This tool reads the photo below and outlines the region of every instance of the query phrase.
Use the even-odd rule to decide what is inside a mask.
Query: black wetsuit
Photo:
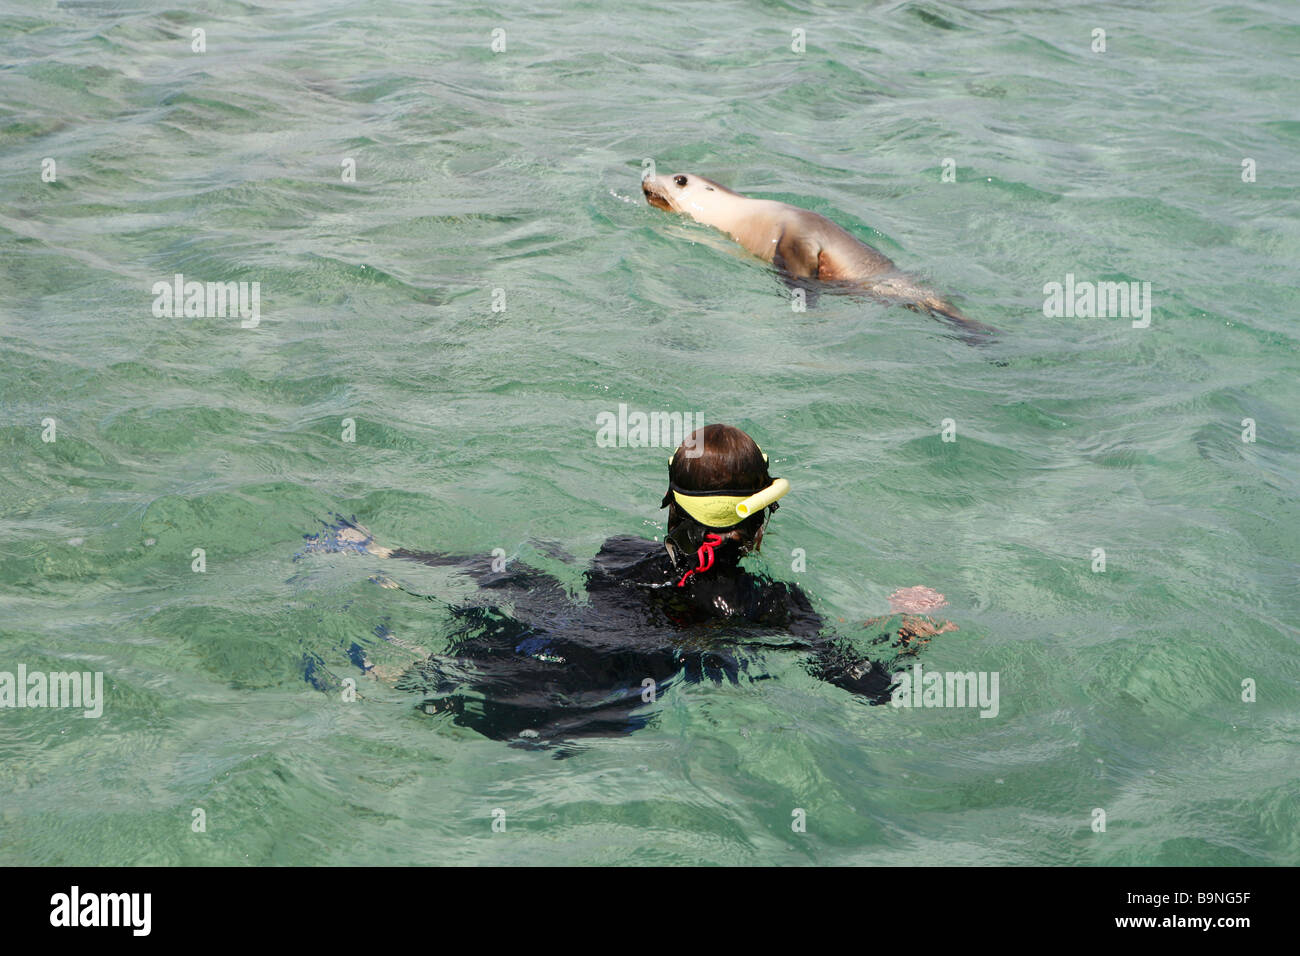
[[[754,575],[723,556],[708,572],[693,575],[679,588],[685,568],[675,567],[662,544],[628,536],[608,539],[585,573],[587,603],[576,603],[556,578],[518,562],[493,572],[486,561],[442,554],[396,550],[390,557],[459,568],[482,588],[481,601],[450,607],[456,624],[447,650],[414,667],[397,685],[423,695],[425,711],[451,713],[455,722],[494,738],[529,742],[629,732],[643,725],[653,714],[652,702],[676,681],[763,679],[738,652],[783,649],[805,651],[810,672],[875,704],[888,700],[889,670],[866,659],[849,644],[824,633],[823,622],[800,587]]]

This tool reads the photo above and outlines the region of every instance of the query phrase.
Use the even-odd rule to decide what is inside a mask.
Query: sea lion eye
[[[679,175],[674,178],[674,181],[678,187],[686,187],[688,179],[685,175]]]
[[[714,191],[714,188],[710,186],[706,186],[706,190],[709,191]]]

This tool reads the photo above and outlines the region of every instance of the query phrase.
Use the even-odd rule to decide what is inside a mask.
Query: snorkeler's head
[[[768,516],[778,508],[776,501],[789,487],[783,479],[773,479],[769,473],[767,457],[748,434],[731,426],[713,423],[693,432],[674,453],[669,466],[670,486],[660,506],[669,508],[665,545],[675,563],[681,555],[689,561],[709,533],[721,537],[726,546],[722,553],[736,559],[760,547]]]

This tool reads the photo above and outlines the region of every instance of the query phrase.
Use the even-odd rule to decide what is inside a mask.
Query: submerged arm
[[[805,666],[813,676],[860,696],[875,704],[888,702],[894,686],[893,673],[902,668],[902,659],[914,656],[932,637],[958,628],[950,622],[939,623],[918,613],[934,610],[947,604],[940,593],[920,587],[897,590],[889,599],[894,615],[869,619],[864,626],[872,628],[889,623],[895,625],[881,630],[869,641],[873,646],[886,645],[881,656],[869,656],[854,641],[833,632],[797,584],[780,584],[767,592],[779,611],[772,607],[784,628],[795,640],[766,647],[802,650],[810,654]]]
[[[815,656],[809,663],[810,673],[828,682],[865,697],[873,704],[887,703],[894,688],[893,673],[902,666],[902,660],[915,656],[931,637],[959,629],[950,621],[937,622],[926,616],[903,614],[894,631],[885,630],[871,641],[876,645],[888,643],[895,652],[887,661],[874,661],[862,655],[847,638],[828,637],[816,646]],[[872,627],[886,621],[889,617],[876,617],[865,622],[863,626]]]
[[[307,544],[295,559],[311,553],[355,553],[410,561],[433,567],[448,567],[457,569],[471,578],[482,588],[526,593],[540,601],[564,596],[564,588],[553,576],[520,562],[511,562],[498,568],[495,559],[482,556],[449,554],[445,552],[419,551],[402,548],[390,548],[378,544],[373,534],[354,519],[335,514],[333,523],[327,523],[322,531],[315,535],[305,535]],[[385,587],[399,587],[394,582],[379,580]]]

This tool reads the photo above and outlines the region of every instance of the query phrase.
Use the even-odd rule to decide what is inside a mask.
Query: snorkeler
[[[749,571],[741,562],[760,548],[767,523],[791,485],[769,473],[768,458],[745,431],[715,423],[690,434],[670,459],[668,488],[660,506],[669,509],[664,542],[619,535],[606,541],[584,574],[587,604],[575,604],[557,578],[518,562],[496,571],[485,559],[380,547],[365,529],[345,520],[308,539],[306,552],[346,550],[458,569],[479,585],[481,602],[447,606],[456,624],[447,652],[429,655],[399,679],[396,686],[421,692],[426,713],[451,713],[455,722],[494,738],[528,740],[626,732],[644,724],[653,713],[639,713],[676,681],[760,679],[769,675],[751,676],[743,651],[798,650],[808,653],[807,667],[813,675],[877,704],[889,700],[891,667],[867,659],[847,641],[833,636],[800,587]],[[898,629],[897,656],[914,654],[922,639],[952,628],[935,629],[918,619]]]

